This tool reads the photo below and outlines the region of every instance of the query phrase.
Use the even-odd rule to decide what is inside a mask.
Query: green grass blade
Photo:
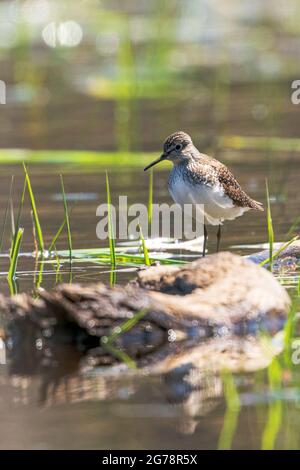
[[[39,268],[35,270],[34,277],[34,282],[35,290],[37,293],[40,288],[42,283],[44,270],[45,260],[43,255],[40,259]]]
[[[18,286],[16,280],[7,278],[8,285],[9,287],[10,295],[12,296],[18,294]]]
[[[33,214],[33,217],[37,239],[40,252],[43,253],[44,251],[44,244],[42,231],[40,223],[36,206],[35,199],[31,184],[30,178],[27,169],[26,165],[23,163],[24,170],[30,199],[31,206]]]
[[[148,234],[152,233],[151,232],[151,228],[153,212],[153,169],[151,169],[149,175],[149,183],[148,202]],[[151,236],[149,235],[148,235],[149,237]]]
[[[273,261],[289,246],[297,240],[299,239],[299,236],[296,236],[290,240],[282,245],[274,254],[273,252],[272,259]],[[260,263],[260,266],[263,266],[269,263],[270,261],[270,257]]]
[[[282,403],[279,399],[275,401],[270,403],[269,406],[268,416],[266,421],[266,425],[263,431],[262,438],[262,447],[261,445],[262,450],[275,450],[276,440],[281,428],[283,411],[282,410]]]
[[[55,246],[57,241],[61,234],[66,224],[66,218],[64,218],[64,220],[60,226],[52,240],[50,245],[48,249],[49,254],[51,252],[52,252]]]
[[[81,249],[73,250],[72,255],[73,259],[87,261],[111,263],[111,257],[109,247],[108,248],[98,249]],[[120,247],[116,247],[116,264],[122,263],[129,264],[133,263],[138,265],[139,264],[144,264],[144,255],[129,253],[124,252],[120,251]],[[183,265],[187,264],[187,261],[183,260],[169,258],[165,258],[157,256],[155,257],[151,257],[151,262],[156,261],[162,264],[167,265]],[[68,252],[64,250],[59,250],[58,253],[62,263],[67,256],[68,256]],[[53,257],[53,253],[51,257],[49,258]]]
[[[111,269],[109,275],[109,279],[110,285],[111,287],[115,285],[116,283],[116,279],[117,273],[115,269]]]
[[[134,360],[123,351],[122,351],[114,346],[113,344],[109,343],[105,344],[105,342],[102,343],[103,348],[113,356],[114,356],[118,359],[123,363],[127,365],[128,368],[132,369],[136,369],[136,364]]]
[[[144,258],[145,265],[147,266],[151,266],[151,263],[147,247],[146,246],[145,240],[143,234],[142,229],[140,225],[141,224],[138,224],[138,228],[140,236],[140,241],[142,246]]]
[[[119,336],[130,330],[144,317],[147,312],[146,310],[142,310],[138,312],[133,316],[133,317],[127,320],[119,326],[115,328],[114,332],[109,336],[107,338],[107,342],[113,343]]]
[[[14,213],[13,200],[11,196],[10,201],[10,209],[11,225],[11,230],[12,238],[14,237],[15,231],[15,226]]]
[[[147,313],[145,309],[138,312],[131,318],[115,328],[114,329],[111,335],[102,337],[101,342],[102,346],[119,359],[126,364],[129,368],[136,368],[136,364],[126,353],[115,347],[114,343],[117,338],[121,335],[127,332],[135,326],[145,315]]]
[[[65,192],[63,177],[64,176],[60,175],[61,182],[61,186],[63,199],[65,216],[66,223],[67,229],[68,240],[68,244],[70,263],[72,260],[72,240],[70,224],[69,218],[68,207]]]
[[[11,179],[10,188],[6,206],[4,216],[2,227],[0,242],[0,253],[2,252],[4,237],[7,220],[8,213],[10,201],[11,201],[14,176],[12,176]]]
[[[64,217],[64,219],[57,231],[52,240],[50,246],[49,244],[48,252],[51,253],[55,247],[56,245],[56,243],[60,236],[67,222],[66,219],[66,217]],[[74,207],[74,206],[68,211],[69,213],[70,216]]]
[[[297,230],[300,220],[300,215],[297,217],[296,217],[291,226],[286,236],[287,240],[288,239],[292,236],[296,234],[298,230]]]
[[[112,267],[115,268],[116,264],[115,242],[114,228],[113,225],[111,209],[111,197],[109,181],[108,173],[106,171],[106,190],[107,196],[108,218],[108,222],[109,240],[110,258]]]
[[[262,450],[273,450],[276,444],[276,440],[281,429],[283,412],[282,407],[282,402],[279,398],[275,400],[270,402],[267,420],[266,420],[262,435],[262,442],[261,446]],[[270,365],[268,367],[268,374],[269,390],[272,392],[277,392],[281,391],[282,387],[282,378],[283,370],[277,358],[274,358]]]
[[[274,232],[273,227],[271,210],[268,183],[266,179],[266,187],[267,207],[267,223],[268,231],[269,251],[269,258],[270,270],[272,273],[273,269],[273,254],[274,236]]]
[[[15,248],[16,239],[20,225],[21,216],[24,203],[26,188],[27,186],[26,179],[25,177],[21,198],[19,204],[17,217],[16,222],[16,224],[13,220],[12,227],[14,226],[14,228],[12,228],[13,232],[13,236],[12,243],[10,251],[10,257],[12,257],[12,254]],[[12,221],[14,218],[12,213],[12,215]],[[13,212],[13,208],[12,206],[12,210]]]
[[[61,282],[61,275],[60,273],[61,265],[58,253],[57,252],[56,248],[54,245],[55,258],[56,262],[55,277],[55,283],[58,284],[58,282]]]
[[[36,233],[35,224],[34,219],[33,212],[31,209],[30,216],[31,214],[32,230],[33,238],[34,242],[34,246],[35,250],[34,250],[36,255],[36,259],[38,259],[39,255],[39,247],[37,238]]]
[[[14,280],[16,271],[19,254],[21,244],[24,231],[24,229],[23,228],[19,228],[17,232],[15,238],[14,236],[15,242],[13,239],[13,245],[11,252],[11,256],[10,265],[7,278],[10,281]]]
[[[241,405],[238,391],[234,380],[234,376],[228,371],[224,371],[222,374],[222,379],[224,390],[224,394],[226,402],[226,409],[224,417],[223,426],[219,437],[218,448],[220,450],[227,450],[231,449],[234,436],[236,432],[238,424],[238,419],[241,409]]]
[[[292,367],[292,359],[291,361],[292,353],[292,341],[294,336],[295,320],[298,305],[297,304],[296,299],[294,299],[288,314],[287,320],[284,327],[284,342],[283,357],[285,361],[286,366],[288,367]]]

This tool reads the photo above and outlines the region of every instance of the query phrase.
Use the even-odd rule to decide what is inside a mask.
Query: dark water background
[[[282,242],[299,214],[300,149],[299,106],[291,104],[291,82],[299,77],[299,4],[295,1],[278,2],[276,12],[272,2],[255,2],[243,7],[238,2],[116,1],[82,1],[75,4],[65,1],[57,2],[21,2],[0,2],[4,27],[0,33],[6,40],[0,48],[1,79],[7,83],[7,104],[0,107],[0,221],[4,214],[12,173],[14,178],[14,204],[16,209],[23,184],[22,163],[12,164],[5,156],[6,149],[50,150],[46,163],[28,162],[45,241],[47,247],[64,217],[60,191],[59,173],[63,173],[69,204],[75,204],[71,217],[73,245],[76,249],[104,247],[105,243],[96,238],[96,207],[105,201],[105,170],[109,170],[112,198],[127,194],[129,203],[148,203],[148,176],[142,169],[153,157],[141,156],[141,165],[130,165],[131,152],[160,152],[163,140],[171,132],[182,129],[190,133],[198,147],[228,164],[246,191],[254,198],[265,203],[265,179],[269,182],[275,239]],[[256,364],[260,370],[224,377],[208,368],[195,368],[191,380],[180,374],[172,378],[166,372],[155,375],[115,370],[82,371],[75,352],[66,348],[62,370],[50,379],[42,369],[12,375],[1,348],[0,384],[0,448],[143,449],[193,449],[227,447],[236,449],[277,448],[300,448],[299,366],[287,367],[271,360],[269,367]],[[258,250],[268,239],[265,213],[248,213],[244,217],[224,225],[222,248],[244,254]],[[21,225],[25,228],[17,280],[18,292],[32,292],[36,283],[29,202],[26,198]],[[126,164],[104,166],[81,163],[52,163],[51,149],[117,152],[110,158],[126,153]],[[41,35],[47,25],[71,20],[82,26],[83,40],[75,47],[65,47],[58,42],[55,47],[49,47]],[[109,282],[109,266],[74,262],[72,276],[73,282]],[[168,171],[165,167],[154,174],[154,202],[170,202],[166,184]],[[1,262],[1,294],[10,295],[7,280],[9,237],[6,233]],[[54,267],[46,263],[41,286],[49,291],[57,283]],[[136,275],[122,266],[117,274],[117,283],[125,283]],[[68,264],[61,266],[62,281],[70,282]],[[209,252],[215,251],[215,233],[210,229]],[[67,249],[67,236],[62,233],[57,249]],[[237,390],[240,407],[233,402]]]

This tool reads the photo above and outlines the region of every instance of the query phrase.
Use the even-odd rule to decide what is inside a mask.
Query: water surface
[[[199,149],[218,158],[230,167],[246,191],[254,198],[265,203],[265,179],[269,183],[275,240],[283,241],[300,232],[298,223],[288,232],[299,216],[300,147],[299,108],[291,102],[291,82],[299,77],[299,36],[300,10],[298,0],[279,1],[274,10],[272,0],[245,2],[150,0],[92,0],[74,3],[68,0],[1,2],[0,54],[1,76],[7,87],[6,105],[0,105],[0,222],[4,215],[12,174],[14,211],[16,215],[24,178],[22,160],[28,163],[46,248],[64,219],[59,174],[63,173],[69,208],[74,249],[98,249],[108,245],[96,237],[96,207],[106,201],[105,173],[108,169],[113,202],[121,195],[127,195],[129,203],[148,203],[148,176],[142,168],[160,154],[163,141],[170,133],[180,129],[190,133]],[[275,358],[272,348],[260,349],[248,338],[241,339],[237,348],[256,359],[244,372],[214,370],[209,360],[216,358],[217,342],[209,349],[206,366],[201,342],[197,358],[186,355],[184,364],[174,360],[158,372],[127,370],[125,366],[88,368],[89,358],[79,349],[61,343],[57,349],[59,359],[52,370],[39,358],[40,337],[30,343],[24,331],[14,335],[19,360],[10,357],[0,341],[0,448],[37,449],[135,449],[296,448],[300,447],[299,384],[299,365],[291,365],[291,349]],[[52,289],[59,282],[111,282],[110,265],[88,260],[61,263],[60,268],[46,260],[43,266],[35,261],[29,200],[26,196],[21,222],[25,230],[14,290],[36,295],[36,288]],[[249,212],[237,220],[224,224],[222,248],[242,255],[258,251],[267,240],[266,213]],[[168,165],[154,171],[154,203],[170,202],[167,187]],[[8,223],[0,260],[0,294],[11,295],[6,278],[9,262],[10,232]],[[293,298],[297,298],[296,288],[299,266],[279,276]],[[116,282],[124,285],[135,276],[136,266],[117,266]],[[197,258],[199,253],[175,250],[171,256],[187,260]],[[216,228],[210,228],[208,250],[213,253],[216,247]],[[57,250],[69,249],[65,230],[57,242]],[[69,36],[65,23],[70,20],[79,34]],[[0,315],[0,338],[4,337],[5,318]],[[60,24],[64,24],[64,39],[56,30]]]
[[[1,428],[1,448],[111,448],[152,448],[156,449],[177,448],[213,448],[225,446],[236,448],[257,448],[266,445],[282,448],[297,447],[299,441],[297,369],[293,375],[290,370],[280,369],[283,381],[277,391],[273,391],[266,369],[260,372],[234,375],[240,401],[241,410],[228,411],[228,404],[224,396],[224,382],[222,377],[207,370],[193,370],[194,378],[190,385],[182,371],[175,372],[173,378],[165,374],[155,376],[108,369],[83,372],[75,352],[66,350],[66,365],[52,378],[42,369],[28,368],[25,373],[21,369],[11,374],[9,363],[1,366],[0,388],[1,392],[0,406],[2,418],[7,425]],[[83,167],[31,165],[30,172],[47,247],[64,217],[58,175],[63,172],[70,206],[75,203],[71,216],[71,223],[74,249],[102,247],[107,244],[96,237],[96,206],[106,200],[104,171],[99,169],[91,173]],[[256,199],[264,202],[264,184],[266,176],[271,183],[273,219],[277,241],[282,240],[298,214],[298,193],[297,182],[300,177],[299,167],[293,159],[287,167],[285,160],[278,159],[272,167],[262,153],[259,159],[243,158],[242,162],[236,158],[230,165],[245,189]],[[267,240],[265,213],[250,213],[224,226],[222,248],[243,254],[255,251]],[[147,202],[148,175],[140,168],[120,167],[110,172],[111,190],[115,201],[118,195],[128,195],[129,203]],[[17,289],[21,292],[33,292],[36,285],[35,262],[30,254],[33,250],[29,201],[26,200],[22,220],[25,231],[22,252],[18,268]],[[79,263],[73,262],[72,281],[81,283],[110,281],[109,266],[100,266],[91,262]],[[24,182],[21,166],[1,166],[1,208],[5,207],[11,174],[15,175],[15,202]],[[154,174],[154,202],[171,201],[166,188],[167,168]],[[57,281],[54,266],[46,264],[40,286],[48,290],[55,286]],[[135,276],[134,270],[118,267],[117,282],[123,284]],[[65,263],[61,268],[61,281],[70,282],[69,264]],[[215,228],[210,228],[209,251],[215,251]],[[59,240],[57,249],[67,249],[67,236],[65,232]],[[1,293],[10,295],[4,273],[1,280]],[[7,256],[1,258],[2,273],[7,270],[8,260]],[[177,256],[198,257],[196,253],[177,252]],[[9,248],[6,236],[4,253]],[[277,428],[272,424],[275,419]]]

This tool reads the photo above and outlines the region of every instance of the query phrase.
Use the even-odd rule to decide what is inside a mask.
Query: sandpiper
[[[163,160],[170,160],[173,164],[173,168],[169,176],[168,187],[171,195],[174,201],[183,207],[186,204],[192,204],[196,207],[196,212],[204,218],[204,232],[203,257],[206,251],[207,233],[206,224],[213,225],[218,225],[217,240],[217,252],[220,248],[221,234],[221,226],[224,220],[232,220],[240,216],[245,212],[252,209],[262,211],[264,210],[261,203],[250,198],[243,190],[233,175],[227,167],[216,159],[201,153],[198,150],[194,145],[190,136],[184,132],[180,131],[172,134],[166,139],[163,149],[163,154],[144,169],[145,171]]]

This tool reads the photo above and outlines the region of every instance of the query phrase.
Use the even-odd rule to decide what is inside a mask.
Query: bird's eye
[[[176,150],[178,151],[182,149],[182,144],[177,144],[175,147]]]

